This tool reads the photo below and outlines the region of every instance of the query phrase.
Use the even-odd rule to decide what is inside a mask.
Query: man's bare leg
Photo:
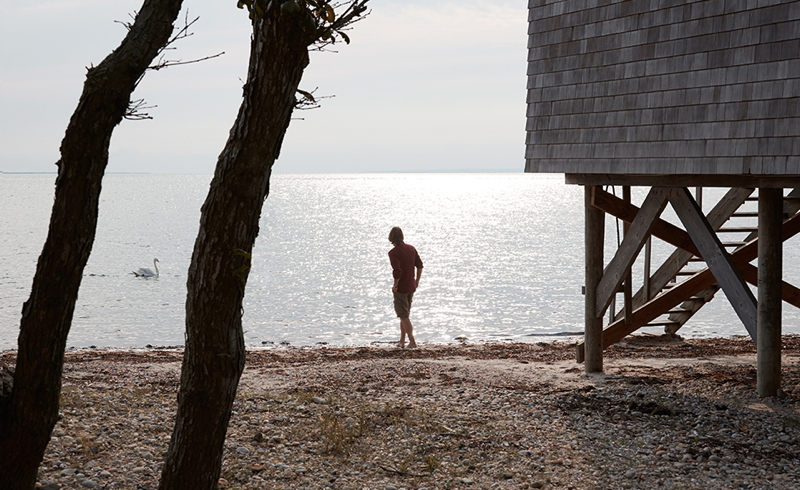
[[[403,346],[405,337],[407,334],[409,343],[408,346],[410,348],[416,348],[416,344],[415,339],[413,333],[413,326],[409,318],[401,318],[401,349]]]

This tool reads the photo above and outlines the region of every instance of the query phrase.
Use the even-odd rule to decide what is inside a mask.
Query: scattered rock
[[[504,345],[429,346],[415,352],[376,348],[280,349],[250,353],[228,430],[220,488],[241,490],[317,488],[385,489],[482,488],[497,490],[548,488],[609,490],[619,488],[681,488],[691,490],[729,490],[733,488],[791,490],[800,478],[800,427],[786,423],[786,414],[798,412],[797,397],[767,400],[773,411],[751,410],[748,406],[766,401],[754,395],[755,372],[749,364],[704,359],[667,367],[627,365],[611,347],[605,377],[564,375],[572,366],[572,350],[551,345]],[[161,351],[115,352],[96,351],[67,353],[61,414],[40,470],[40,481],[56,486],[44,490],[80,490],[88,480],[105,489],[155,490],[169,439],[179,378],[180,354]],[[651,349],[624,347],[624,357],[670,355],[670,345]],[[721,351],[751,352],[750,342],[711,340]],[[680,345],[682,355],[701,358],[697,347],[708,343],[689,339]],[[793,392],[800,382],[796,369],[787,369],[785,383]],[[784,338],[790,360],[800,352],[800,340]],[[312,399],[307,393],[325,393],[324,404]],[[649,416],[658,406],[668,409],[671,414]],[[169,363],[150,368],[161,356]],[[0,362],[10,356],[0,352]]]

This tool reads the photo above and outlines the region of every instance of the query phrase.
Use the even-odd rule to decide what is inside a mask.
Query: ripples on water
[[[397,224],[403,228],[407,242],[415,245],[426,265],[412,315],[419,341],[441,343],[463,336],[473,341],[501,340],[536,341],[557,338],[549,335],[582,330],[583,234],[582,187],[564,185],[562,175],[482,174],[274,175],[263,213],[244,305],[245,338],[248,345],[275,345],[286,342],[296,345],[360,345],[397,340],[400,331],[391,304],[388,230]],[[121,347],[183,344],[185,281],[202,202],[211,176],[111,174],[105,178],[96,243],[85,271],[68,345]],[[52,198],[54,175],[3,175],[0,185],[0,349],[15,348],[21,304],[27,299],[37,258],[46,235]],[[745,333],[722,296],[703,309],[680,333],[691,336],[729,335]],[[129,271],[152,266],[153,257],[160,258],[158,279],[135,278]],[[785,306],[785,331],[798,331],[797,310]],[[615,224],[608,222],[608,243],[616,242]],[[656,255],[666,256],[670,249],[655,243]],[[789,245],[784,263],[797,256]]]

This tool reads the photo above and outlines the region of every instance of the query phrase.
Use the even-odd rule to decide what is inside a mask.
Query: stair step
[[[706,302],[706,300],[703,296],[692,296],[687,300]],[[663,289],[661,290],[668,290],[674,287],[680,283],[668,283],[670,284],[665,285]]]
[[[728,227],[726,228],[721,228],[717,230],[717,233],[723,233],[727,232],[731,233],[740,232],[754,232],[758,231],[758,227]]]
[[[672,314],[677,313],[690,313],[693,311],[688,309],[682,308],[675,308],[670,310],[666,313]]]
[[[748,243],[749,242],[741,241],[732,241],[730,242],[722,242],[722,246],[727,247],[735,247],[742,246]]]
[[[785,200],[800,200],[800,196],[791,196],[787,195],[782,197]],[[746,198],[746,201],[756,202],[758,201],[758,197],[756,196],[754,197],[750,197]]]
[[[689,262],[705,262],[703,258],[694,256],[690,260],[689,258]]]
[[[755,212],[736,212],[731,215],[731,217],[758,217],[758,213],[757,211]]]
[[[645,327],[652,327],[665,326],[676,325],[680,323],[676,321],[663,321],[661,322],[651,322],[645,325]]]
[[[676,273],[676,276],[691,276],[699,272],[701,272],[701,270],[691,270],[687,271],[683,270]]]

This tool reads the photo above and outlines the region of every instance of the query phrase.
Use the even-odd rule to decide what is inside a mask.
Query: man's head
[[[395,226],[391,230],[389,234],[388,238],[391,243],[396,246],[404,243],[404,236],[402,231],[400,227]]]

